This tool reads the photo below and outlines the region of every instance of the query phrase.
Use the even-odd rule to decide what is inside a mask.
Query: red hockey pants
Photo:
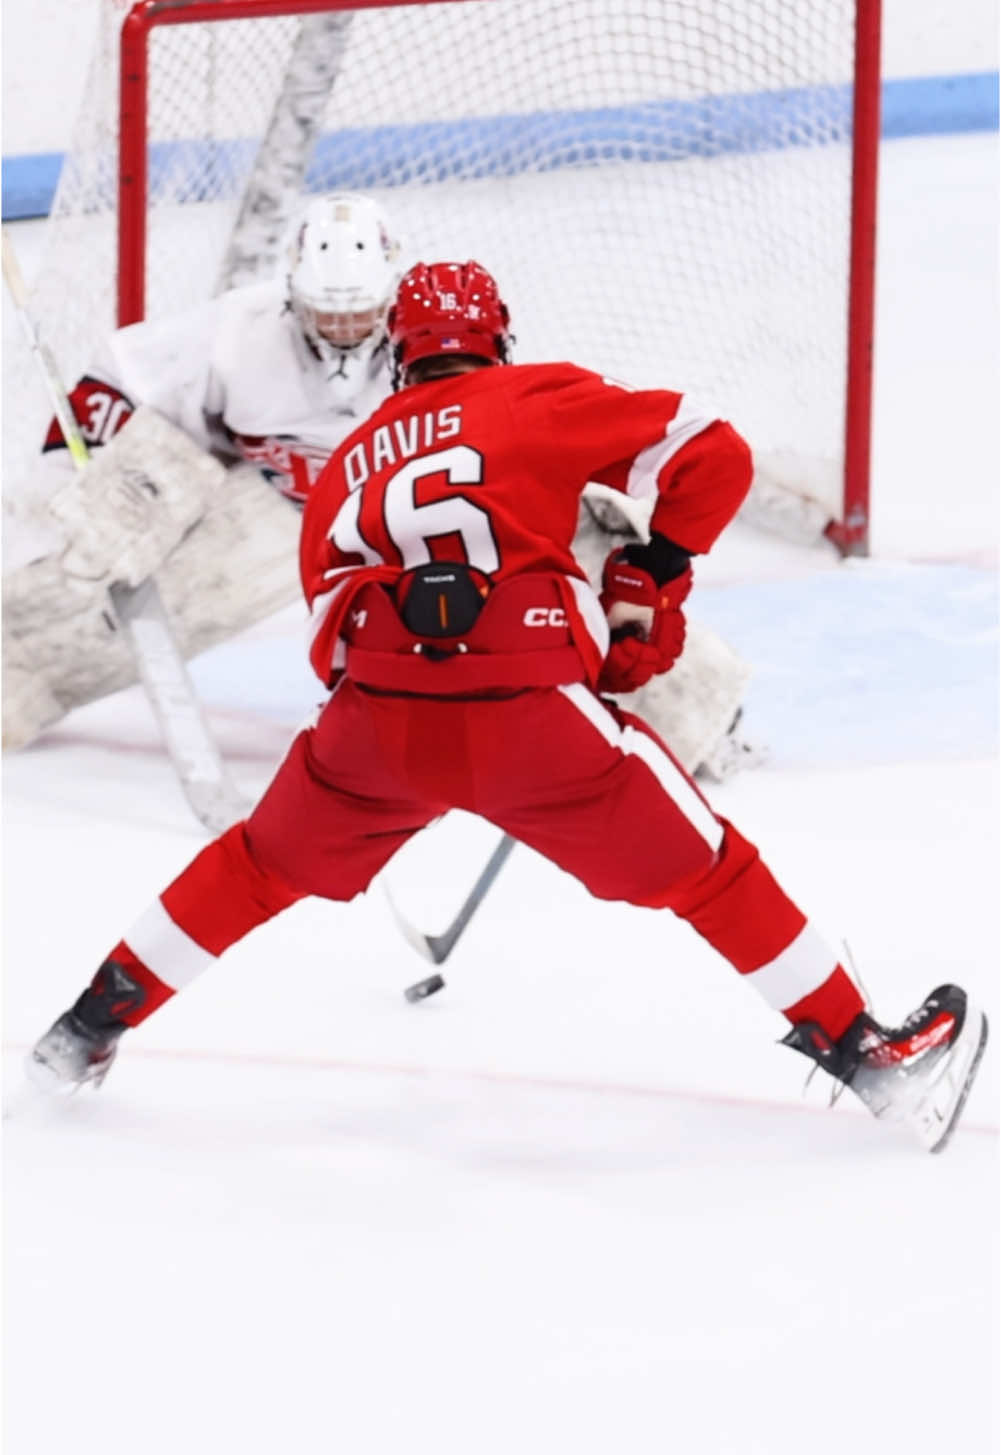
[[[485,817],[581,880],[598,897],[672,909],[683,917],[760,990],[768,1002],[794,1019],[819,1019],[831,1035],[840,1034],[863,1005],[835,957],[772,878],[754,847],[714,814],[693,782],[643,722],[612,708],[582,685],[529,690],[505,699],[447,700],[379,695],[344,680],[324,708],[315,727],[299,734],[255,811],[200,854],[112,953],[126,958],[152,991],[137,1021],[247,932],[306,894],[346,901],[361,891],[411,835],[451,807]]]

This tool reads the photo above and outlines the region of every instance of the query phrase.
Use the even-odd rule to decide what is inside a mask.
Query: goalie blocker
[[[300,596],[296,570],[299,512],[272,489],[252,465],[227,468],[152,409],[142,406],[108,445],[49,504],[49,518],[65,545],[6,574],[3,589],[3,747],[21,748],[72,709],[136,682],[135,660],[120,631],[108,599],[109,586],[120,581],[133,587],[155,574],[183,656],[190,657],[279,609]]]

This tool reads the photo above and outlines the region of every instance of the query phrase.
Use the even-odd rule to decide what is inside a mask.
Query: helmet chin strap
[[[325,350],[324,356],[318,360],[330,405],[334,408],[353,412],[359,393],[375,373],[383,342],[381,337],[367,339],[352,348]]]

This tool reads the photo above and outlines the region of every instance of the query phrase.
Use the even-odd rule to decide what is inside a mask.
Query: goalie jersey
[[[379,405],[390,389],[384,342],[379,338],[339,352],[334,360],[317,359],[287,306],[285,282],[277,280],[234,290],[173,318],[143,322],[116,331],[101,345],[69,396],[85,441],[93,451],[110,442],[141,403],[150,406],[180,428],[195,443],[225,462],[250,461],[281,494],[300,504],[335,446]],[[74,470],[57,422],[53,419],[43,445],[43,497],[55,493]]]

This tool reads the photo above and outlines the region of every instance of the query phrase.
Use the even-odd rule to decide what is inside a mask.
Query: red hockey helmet
[[[509,362],[509,315],[493,277],[476,261],[461,263],[418,263],[402,278],[386,321],[397,379],[412,364],[421,359],[452,354],[482,358],[496,364]]]

